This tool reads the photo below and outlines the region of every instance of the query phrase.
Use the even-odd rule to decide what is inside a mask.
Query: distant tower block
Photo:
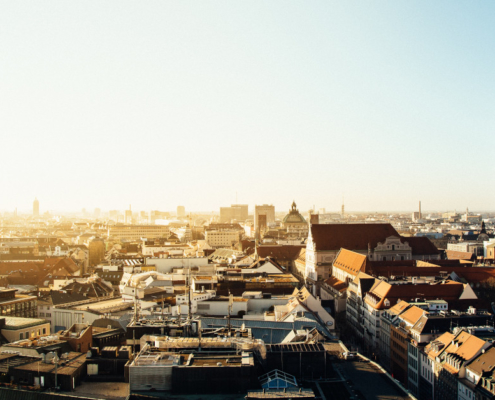
[[[421,208],[421,201],[419,201],[419,219],[422,219]]]
[[[39,202],[36,197],[33,203],[33,216],[35,217],[39,217]]]
[[[254,225],[255,231],[259,232],[260,225],[259,216],[264,215],[266,216],[266,225],[270,224],[275,222],[275,207],[272,205],[263,204],[265,205],[255,205],[254,220]]]
[[[125,210],[124,215],[124,223],[127,224],[132,224],[133,222],[132,216],[132,212],[131,205],[129,206],[129,210]]]
[[[186,214],[185,209],[185,207],[183,206],[178,206],[177,209],[177,217],[180,218],[184,218]]]
[[[257,232],[259,236],[260,237],[264,236],[263,235],[267,230],[267,215],[263,214],[260,214],[258,217],[258,228]]]
[[[319,224],[319,214],[311,214],[310,217],[310,223],[311,225],[315,224]]]

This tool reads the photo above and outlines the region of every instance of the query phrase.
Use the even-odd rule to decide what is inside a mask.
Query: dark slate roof
[[[88,298],[80,294],[76,293],[71,294],[62,292],[60,291],[51,291],[49,295],[47,297],[52,300],[51,301],[53,305],[58,305],[70,303],[79,301],[88,300]]]

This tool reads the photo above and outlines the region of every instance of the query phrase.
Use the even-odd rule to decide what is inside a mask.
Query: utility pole
[[[58,363],[59,359],[57,354],[56,353],[53,360],[55,364],[55,390],[58,390]]]

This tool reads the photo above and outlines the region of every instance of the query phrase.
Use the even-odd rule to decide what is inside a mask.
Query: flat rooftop
[[[133,366],[162,367],[166,366],[197,367],[239,367],[243,365],[254,365],[253,356],[247,353],[237,354],[233,351],[232,353],[218,354],[185,353],[180,354],[171,352],[150,351],[143,354],[139,354],[132,364]]]
[[[35,318],[10,317],[5,317],[5,325],[2,329],[10,330],[14,330],[23,329],[44,324],[49,323],[49,322],[43,319]]]

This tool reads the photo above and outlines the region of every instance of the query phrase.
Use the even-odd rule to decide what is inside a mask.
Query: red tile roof
[[[12,272],[16,271],[20,271],[26,273],[39,272],[43,270],[43,264],[29,261],[27,262],[0,262],[0,275],[7,275]]]
[[[408,242],[409,246],[411,246],[412,250],[412,255],[437,255],[441,253],[437,248],[431,241],[428,237],[401,237],[401,242]]]
[[[464,285],[460,283],[452,281],[448,281],[444,284],[437,284],[433,285],[427,284],[395,284],[391,285],[384,281],[380,281],[369,291],[372,301],[367,298],[366,302],[377,309],[383,309],[387,308],[384,303],[387,298],[391,306],[395,305],[399,300],[410,301],[418,298],[430,300],[442,299],[448,302],[458,300],[464,290]]]
[[[297,259],[300,253],[301,249],[307,247],[303,245],[272,245],[274,246],[267,245],[261,245],[263,246],[258,246],[257,250],[258,256],[262,258],[269,257],[273,257],[280,262],[293,261]]]
[[[384,242],[386,238],[392,236],[401,237],[391,224],[315,224],[311,226],[311,234],[316,250],[324,251],[337,250],[344,248],[351,250],[368,250],[369,245],[373,250],[379,242]]]

